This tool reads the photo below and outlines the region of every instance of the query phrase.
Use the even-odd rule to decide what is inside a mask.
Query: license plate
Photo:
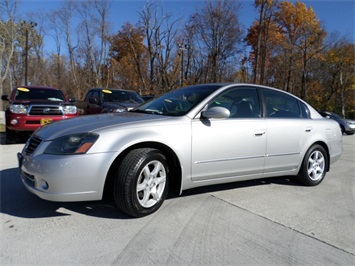
[[[44,125],[52,122],[52,119],[48,118],[42,118],[40,121],[40,125]]]

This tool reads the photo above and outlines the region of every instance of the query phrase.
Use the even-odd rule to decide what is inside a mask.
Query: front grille
[[[25,121],[26,124],[33,125],[40,125],[40,120],[36,120],[38,121]]]
[[[42,115],[40,116],[46,115],[50,116],[57,115],[63,115],[63,112],[61,107],[59,106],[54,106],[40,105],[38,106],[31,106],[30,110],[29,111],[29,115]]]
[[[27,155],[31,155],[36,149],[40,144],[42,142],[42,138],[41,140],[40,138],[36,136],[32,136],[28,141],[28,143],[26,147],[25,152]]]

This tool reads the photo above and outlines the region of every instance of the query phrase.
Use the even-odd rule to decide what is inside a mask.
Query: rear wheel
[[[159,209],[166,197],[168,190],[168,169],[165,156],[158,150],[149,148],[141,148],[129,152],[123,160],[116,174],[114,182],[114,196],[116,204],[120,210],[134,217],[142,217],[150,214]]]
[[[298,174],[298,180],[303,184],[309,186],[314,186],[320,184],[324,178],[326,174],[328,156],[325,150],[322,146],[316,144],[311,147],[307,152],[305,156],[300,170]]]

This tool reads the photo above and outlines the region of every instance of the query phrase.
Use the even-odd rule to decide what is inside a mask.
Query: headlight
[[[27,110],[26,106],[25,106],[21,104],[11,104],[9,108],[12,113],[19,114],[26,114],[27,112]]]
[[[73,105],[66,105],[68,106],[63,106],[63,110],[64,114],[73,114],[77,113],[77,107]]]
[[[44,153],[47,154],[67,155],[72,154],[82,154],[87,152],[92,146],[96,141],[98,139],[99,135],[91,133],[83,133],[79,134],[75,134],[61,137],[52,141],[45,150]]]

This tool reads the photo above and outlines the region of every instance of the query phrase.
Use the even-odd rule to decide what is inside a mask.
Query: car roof
[[[117,91],[123,91],[132,92],[136,92],[132,90],[123,89],[115,88],[92,88],[90,89],[89,90],[89,91],[98,90],[102,90],[100,91],[104,90]]]
[[[35,89],[55,90],[61,90],[58,88],[46,86],[35,86],[31,85],[33,86],[20,86],[16,87],[16,89],[20,88]]]

